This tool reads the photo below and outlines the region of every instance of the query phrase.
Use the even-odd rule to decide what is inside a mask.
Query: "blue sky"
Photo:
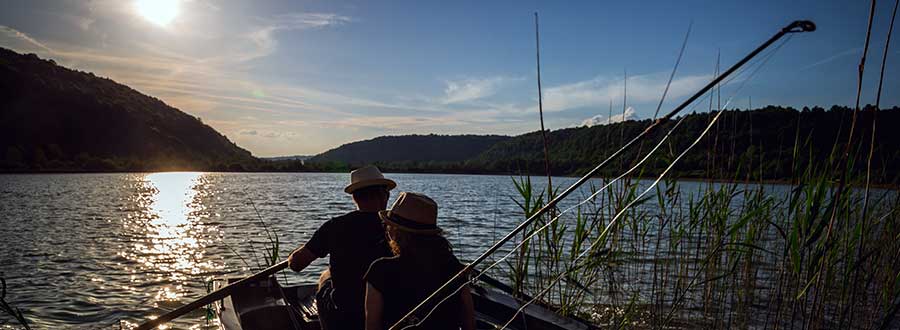
[[[723,66],[730,65],[793,19],[812,19],[818,24],[818,32],[793,36],[754,77],[741,76],[722,89],[723,103],[734,96],[728,108],[767,105],[850,105],[855,101],[856,71],[865,35],[869,1],[427,1],[277,1],[149,0],[173,3],[177,11],[161,23],[136,0],[38,1],[3,0],[0,12],[0,46],[55,59],[60,64],[110,77],[197,116],[258,156],[318,153],[347,142],[390,134],[520,134],[538,129],[533,12],[540,12],[542,71],[546,127],[554,129],[621,119],[623,71],[629,72],[626,118],[652,118],[689,24],[693,23],[685,54],[662,111],[668,110],[712,79],[718,53]],[[872,102],[893,0],[878,3],[862,101]],[[898,105],[899,47],[895,45],[889,55],[882,106]],[[608,119],[610,99],[617,117]],[[708,110],[708,102],[695,110]]]

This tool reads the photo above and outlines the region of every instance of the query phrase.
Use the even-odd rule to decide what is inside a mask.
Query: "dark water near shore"
[[[293,249],[305,242],[323,221],[353,209],[352,201],[342,190],[348,179],[346,174],[308,173],[178,173],[123,174],[0,175],[0,274],[7,279],[9,287],[8,299],[23,310],[36,329],[117,329],[120,321],[136,323],[175,308],[205,294],[208,281],[215,278],[248,274],[260,265],[265,237],[260,217],[280,235],[282,259]],[[398,191],[422,192],[434,198],[440,204],[439,221],[462,260],[473,259],[522,220],[522,213],[512,200],[519,197],[509,176],[396,174],[389,176],[398,182]],[[199,310],[171,324],[174,329],[216,329],[215,320],[207,321],[205,311]],[[287,272],[280,279],[289,284],[314,283],[326,262],[321,258],[307,270],[298,274]],[[586,188],[574,194],[562,204],[563,208],[576,203],[589,194]],[[696,190],[706,183],[681,182],[678,189]],[[554,185],[566,186],[574,182],[574,178],[554,178]],[[768,186],[773,193],[786,192],[786,186]],[[535,189],[540,189],[545,180],[534,179]]]

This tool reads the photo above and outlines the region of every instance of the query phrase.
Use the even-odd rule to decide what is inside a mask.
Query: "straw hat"
[[[437,218],[437,204],[430,198],[424,195],[410,192],[402,192],[389,210],[380,211],[379,216],[385,222],[405,231],[422,234],[436,234],[442,231],[436,224]]]
[[[373,186],[386,186],[387,190],[391,190],[396,187],[396,183],[392,180],[385,178],[378,168],[370,165],[355,170],[350,173],[351,180],[349,185],[345,187],[344,191],[349,194],[358,189]]]

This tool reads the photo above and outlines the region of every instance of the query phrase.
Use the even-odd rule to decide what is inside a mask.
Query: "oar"
[[[201,298],[160,316],[157,318],[146,322],[135,328],[138,330],[149,330],[201,307],[231,295],[232,291],[245,285],[246,284],[260,280],[287,268],[288,263],[286,260],[269,267],[264,270],[214,291]]]

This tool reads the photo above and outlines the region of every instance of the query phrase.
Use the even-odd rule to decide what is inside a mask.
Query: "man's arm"
[[[365,330],[382,330],[383,328],[382,324],[383,302],[383,297],[381,292],[369,283],[367,283],[367,287],[365,301]]]
[[[466,284],[461,290],[459,294],[460,294],[461,304],[460,309],[462,325],[462,330],[474,330],[475,328],[474,308],[473,299],[469,288]]]
[[[305,246],[292,252],[288,259],[288,264],[290,269],[296,272],[302,271],[304,269],[313,261],[319,257]]]

